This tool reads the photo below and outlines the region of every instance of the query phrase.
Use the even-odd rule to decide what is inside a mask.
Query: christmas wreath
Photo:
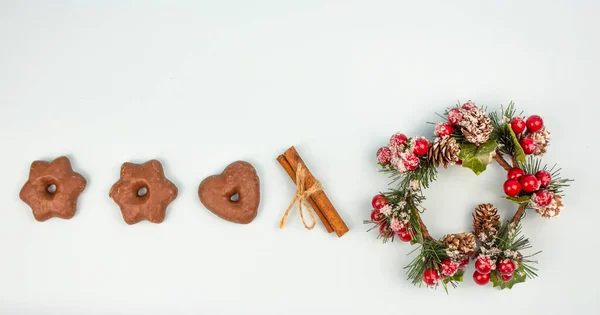
[[[523,251],[531,247],[529,240],[523,235],[520,222],[529,208],[545,218],[557,217],[563,208],[562,199],[562,189],[572,180],[561,178],[559,168],[543,165],[540,158],[546,151],[550,137],[541,117],[535,114],[524,119],[521,114],[517,115],[512,102],[498,113],[487,114],[485,109],[470,101],[449,108],[440,116],[445,120],[435,125],[433,142],[421,137],[409,138],[401,133],[393,134],[388,145],[377,150],[377,158],[382,172],[389,174],[395,187],[387,192],[376,195],[372,201],[373,208],[370,220],[364,221],[378,226],[379,236],[384,243],[397,237],[402,241],[420,245],[420,252],[406,267],[408,278],[415,284],[436,287],[441,284],[447,292],[448,283],[455,287],[460,282],[471,259],[475,261],[474,281],[480,285],[486,285],[491,281],[494,287],[504,289],[537,276],[531,258],[535,253],[526,255]],[[503,186],[506,199],[515,203],[518,207],[511,219],[501,223],[498,209],[489,203],[480,204],[473,212],[473,231],[446,235],[440,239],[435,239],[429,232],[420,215],[425,209],[421,205],[425,197],[423,192],[436,178],[439,166],[446,168],[452,165],[461,165],[472,170],[477,175],[484,171],[494,160],[507,171],[507,178]]]

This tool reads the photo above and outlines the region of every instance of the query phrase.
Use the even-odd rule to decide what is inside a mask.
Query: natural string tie
[[[317,222],[313,213],[314,210],[310,207],[307,201],[308,198],[315,193],[322,190],[322,186],[318,180],[307,190],[305,190],[305,181],[307,174],[306,170],[301,163],[297,166],[296,177],[296,181],[297,187],[296,192],[292,200],[284,214],[281,220],[279,226],[282,230],[287,221],[287,219],[295,203],[298,202],[298,208],[302,223],[307,230],[312,230]],[[309,214],[312,222],[310,225],[307,224],[304,215],[304,208],[307,208]]]

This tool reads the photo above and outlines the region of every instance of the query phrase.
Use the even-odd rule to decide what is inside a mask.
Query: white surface
[[[477,2],[452,1],[422,2],[276,1],[133,2],[103,1],[89,2],[0,2],[0,145],[3,151],[0,190],[0,314],[220,314],[241,313],[264,314],[412,314],[441,312],[445,314],[596,314],[600,312],[596,274],[599,256],[594,239],[598,238],[597,169],[593,169],[600,65],[598,3],[593,1]],[[403,272],[411,246],[398,242],[382,245],[361,221],[368,217],[371,195],[386,188],[387,179],[376,171],[374,152],[394,131],[429,135],[435,114],[456,101],[472,99],[493,109],[514,99],[523,111],[542,114],[554,137],[545,161],[562,165],[564,174],[577,180],[565,199],[568,208],[558,220],[544,220],[533,214],[524,219],[525,230],[539,254],[539,278],[506,291],[478,287],[469,279],[450,294],[411,286]],[[478,202],[496,202],[505,217],[513,214],[513,207],[500,199],[503,174],[496,165],[478,178],[461,168],[444,171],[428,193],[426,220],[435,237],[470,229],[470,211]],[[179,187],[179,197],[171,204],[165,223],[126,225],[108,193],[124,161],[140,162],[154,158],[162,160],[168,177]],[[18,196],[32,160],[48,159],[65,154],[89,181],[74,219],[37,222]],[[276,156],[294,143],[352,230],[340,240],[320,227],[307,233],[295,213],[283,232],[276,226],[295,189],[275,160]],[[257,219],[245,227],[222,221],[201,206],[196,193],[198,182],[239,158],[253,162],[261,176],[263,197]]]

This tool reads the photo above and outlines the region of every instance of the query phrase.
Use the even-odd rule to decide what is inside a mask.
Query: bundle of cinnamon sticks
[[[350,230],[348,228],[340,216],[323,190],[320,190],[311,195],[307,200],[325,227],[328,233],[335,232],[339,238],[340,237]],[[302,164],[306,170],[305,189],[310,189],[317,181],[308,168],[294,147],[292,146],[283,154],[278,156],[277,160],[293,181],[296,182],[296,172],[298,165]]]

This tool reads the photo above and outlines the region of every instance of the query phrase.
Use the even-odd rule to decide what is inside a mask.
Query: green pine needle
[[[560,172],[562,168],[558,168],[556,164],[550,167],[546,164],[542,164],[542,160],[533,156],[529,156],[526,163],[519,163],[519,167],[523,169],[526,174],[535,174],[539,171],[542,170],[546,171],[550,173],[552,178],[550,185],[546,189],[556,194],[563,194],[563,188],[571,185],[569,183],[574,179],[562,178]]]

